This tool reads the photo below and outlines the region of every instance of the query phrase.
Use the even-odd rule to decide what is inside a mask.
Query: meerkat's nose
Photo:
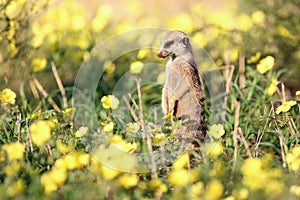
[[[160,58],[164,57],[162,56],[162,52],[160,50],[157,54],[158,59],[159,58]]]

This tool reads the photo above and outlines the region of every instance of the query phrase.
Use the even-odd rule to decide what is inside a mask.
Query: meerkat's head
[[[188,38],[186,34],[180,31],[168,31],[163,37],[161,41],[161,45],[160,49],[157,54],[157,57],[161,58],[165,58],[169,56],[173,56],[171,57],[174,58],[178,56],[183,56],[187,54],[192,54],[192,49]]]

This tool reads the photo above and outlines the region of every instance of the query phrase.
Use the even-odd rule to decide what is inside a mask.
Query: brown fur
[[[178,31],[169,31],[163,38],[161,42],[161,47],[157,55],[159,57],[163,58],[171,56],[166,68],[166,80],[162,94],[162,107],[165,115],[173,111],[175,118],[179,120],[188,119],[188,122],[181,126],[176,132],[183,141],[195,143],[195,137],[201,141],[204,142],[206,134],[206,124],[204,110],[204,99],[205,99],[202,80],[200,79],[196,64],[195,63],[191,46],[186,35],[182,32]]]

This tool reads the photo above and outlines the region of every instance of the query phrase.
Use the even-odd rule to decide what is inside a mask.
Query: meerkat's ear
[[[189,41],[188,37],[184,36],[182,39],[182,43],[186,46],[189,42]]]

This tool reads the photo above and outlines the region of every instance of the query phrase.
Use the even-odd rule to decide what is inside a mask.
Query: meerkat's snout
[[[159,50],[157,54],[157,57],[160,58],[165,58],[167,57],[172,53],[164,50]]]
[[[175,57],[184,55],[187,53],[191,52],[191,48],[189,42],[189,40],[185,33],[184,33],[180,31],[170,31],[164,35],[161,41],[161,45],[160,49],[157,54],[157,57],[161,58],[165,58],[169,56]]]

